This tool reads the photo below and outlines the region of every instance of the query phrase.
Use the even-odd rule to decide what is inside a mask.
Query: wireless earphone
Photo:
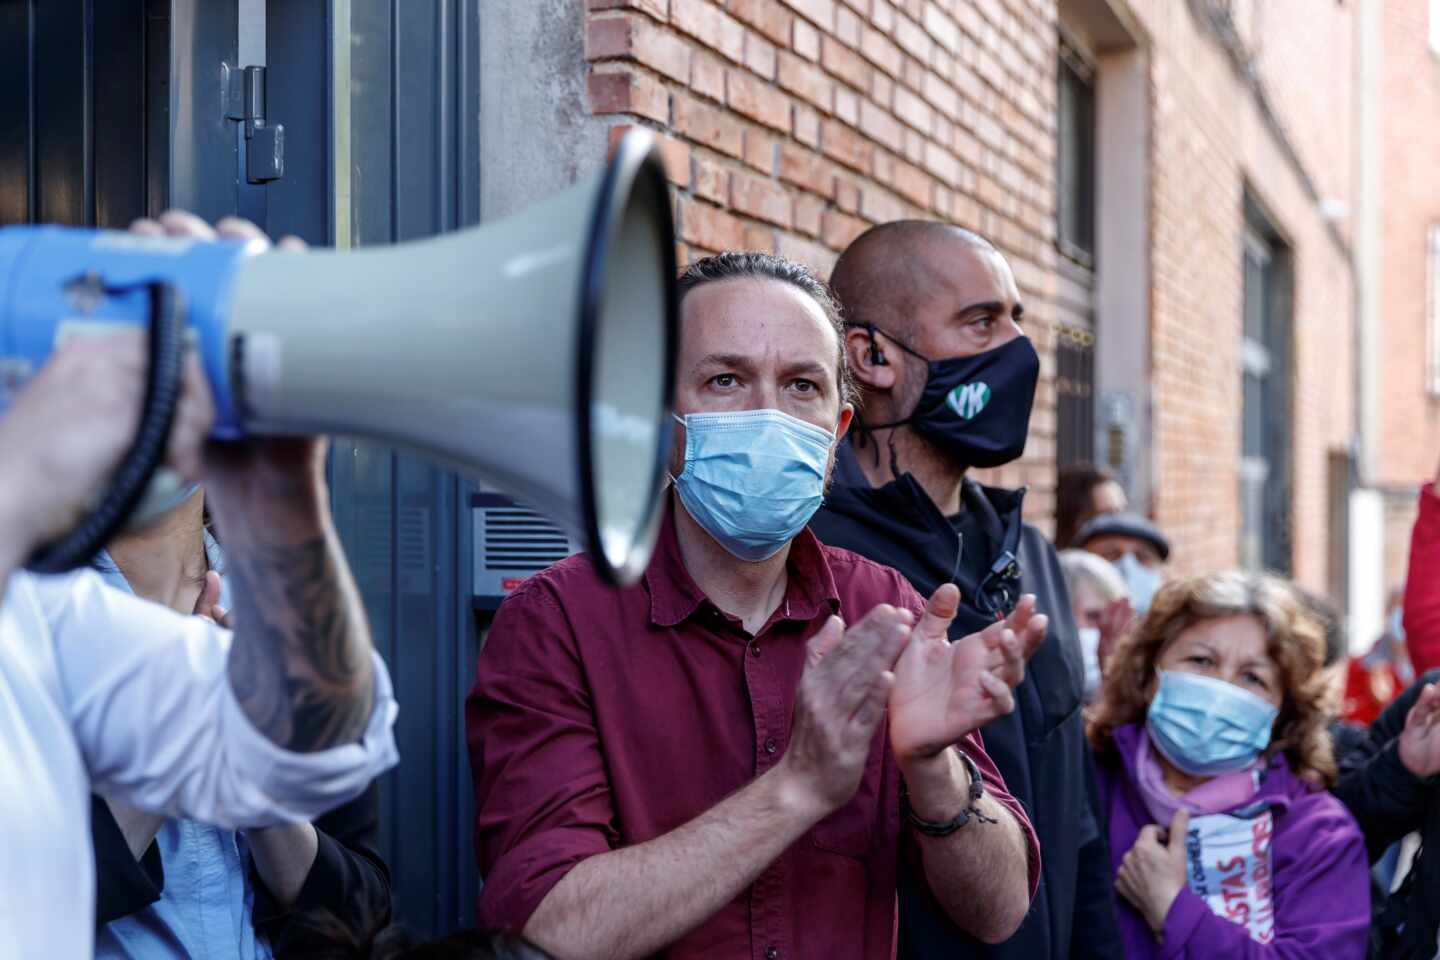
[[[883,353],[879,348],[876,339],[876,327],[872,324],[867,324],[867,331],[870,338],[869,355],[870,363],[874,366],[881,366],[888,365],[888,361]]]

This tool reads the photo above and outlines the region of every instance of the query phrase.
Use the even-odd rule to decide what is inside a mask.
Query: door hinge
[[[248,182],[258,184],[282,179],[284,171],[284,124],[267,122],[266,111],[266,68],[262,66],[240,67],[222,63],[222,79],[225,92],[225,119],[243,124],[246,156],[245,169]]]

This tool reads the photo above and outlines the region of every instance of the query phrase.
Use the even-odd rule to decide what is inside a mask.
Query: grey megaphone
[[[526,501],[582,537],[599,573],[610,582],[630,583],[645,569],[658,527],[668,445],[677,340],[674,234],[667,183],[653,136],[637,130],[624,138],[602,174],[510,219],[422,241],[364,250],[250,254],[243,246],[52,227],[0,229],[0,371],[33,372],[68,329],[150,324],[152,361],[141,430],[104,499],[76,529],[32,558],[32,569],[57,570],[86,562],[119,528],[163,500],[163,484],[151,482],[163,454],[179,378],[181,337],[188,329],[216,400],[216,438],[308,433],[349,435],[412,450]],[[0,414],[11,395],[0,377]]]
[[[237,359],[248,433],[325,433],[361,436],[413,449],[524,500],[583,537],[593,561],[607,580],[628,584],[644,570],[655,538],[667,456],[677,339],[673,224],[666,181],[652,137],[638,132],[623,139],[604,174],[508,219],[441,237],[371,250],[262,255],[244,262],[236,278],[229,327],[244,345]]]

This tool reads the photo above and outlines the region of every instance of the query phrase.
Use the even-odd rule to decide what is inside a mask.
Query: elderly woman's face
[[[1226,681],[1253,693],[1278,707],[1282,705],[1284,691],[1279,667],[1268,654],[1266,633],[1262,622],[1251,614],[1200,621],[1185,630],[1163,650],[1155,664],[1161,670],[1190,672]]]

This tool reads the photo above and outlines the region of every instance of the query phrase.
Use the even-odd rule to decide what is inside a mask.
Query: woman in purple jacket
[[[1158,592],[1147,616],[1111,655],[1089,733],[1096,752],[1116,882],[1120,927],[1128,957],[1200,960],[1307,960],[1364,958],[1370,917],[1369,876],[1363,838],[1347,810],[1324,789],[1335,780],[1321,670],[1323,643],[1320,627],[1305,614],[1288,584],[1271,576],[1232,572],[1175,581]]]

